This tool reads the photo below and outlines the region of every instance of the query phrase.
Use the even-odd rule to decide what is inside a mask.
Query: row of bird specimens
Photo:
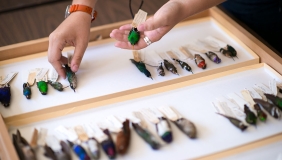
[[[28,147],[31,149],[31,153],[40,153],[40,151],[44,150],[46,156],[50,158],[64,155],[64,157],[70,157],[66,155],[71,151],[65,147],[69,146],[77,156],[81,158],[82,154],[91,158],[92,159],[99,159],[100,155],[99,146],[101,147],[110,159],[115,158],[117,154],[125,155],[130,143],[130,134],[129,121],[131,121],[133,128],[137,133],[152,149],[157,150],[162,146],[173,141],[171,128],[168,119],[172,122],[186,135],[190,138],[196,138],[196,127],[192,122],[185,118],[172,107],[164,106],[157,108],[145,109],[122,116],[117,116],[111,115],[106,117],[105,121],[94,123],[89,122],[81,125],[77,125],[72,127],[58,126],[49,134],[47,129],[41,127],[39,130],[35,129]],[[156,126],[156,131],[150,131],[147,126],[151,124]],[[110,132],[115,135],[113,139]]]
[[[218,114],[225,117],[229,119],[231,123],[243,131],[250,125],[256,126],[257,120],[264,122],[267,120],[267,116],[266,112],[276,119],[280,119],[281,116],[282,106],[278,103],[279,99],[282,103],[281,95],[282,91],[280,85],[277,85],[276,80],[272,79],[274,80],[270,80],[268,85],[262,84],[255,84],[252,88],[248,88],[241,90],[241,94],[231,93],[226,96],[228,97],[219,97],[216,101],[212,102]]]
[[[207,65],[203,57],[207,56],[211,61],[217,64],[221,63],[221,58],[220,60],[219,56],[214,52],[221,53],[226,56],[235,59],[232,57],[237,57],[237,53],[235,49],[229,45],[213,37],[209,36],[202,40],[198,40],[193,42],[189,42],[187,45],[179,47],[178,49],[174,49],[167,51],[163,53],[158,53],[155,51],[139,52],[141,58],[135,59],[137,61],[141,61],[146,64],[152,67],[156,67],[158,72],[159,76],[164,76],[165,74],[162,64],[169,71],[174,74],[179,75],[179,74],[175,65],[180,65],[182,69],[187,71],[193,73],[192,68],[188,63],[190,61],[194,61],[199,68],[206,69]],[[227,48],[233,48],[232,53],[227,50]]]

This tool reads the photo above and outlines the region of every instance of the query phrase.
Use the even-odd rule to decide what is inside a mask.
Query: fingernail
[[[78,68],[78,65],[73,65],[72,67],[72,71],[75,72],[77,72]]]

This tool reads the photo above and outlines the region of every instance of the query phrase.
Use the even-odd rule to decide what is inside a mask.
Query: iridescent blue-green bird
[[[74,93],[77,86],[77,78],[75,74],[67,64],[65,65],[66,75],[68,80],[70,84],[70,86],[74,91]]]
[[[140,72],[144,73],[147,77],[152,79],[151,74],[146,68],[145,64],[144,63],[140,61],[140,62],[135,61],[134,59],[130,59],[130,60],[134,65],[135,63],[135,65],[139,70]]]
[[[28,99],[32,98],[31,97],[31,89],[29,83],[24,83],[23,86],[23,95]]]

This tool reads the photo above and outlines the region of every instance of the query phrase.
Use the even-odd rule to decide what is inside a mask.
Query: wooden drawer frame
[[[260,57],[260,62],[264,62],[270,66],[280,74],[282,74],[282,58],[251,34],[245,29],[219,9],[215,7],[200,13],[192,17],[185,20],[185,21],[199,18],[210,17],[214,19],[219,23],[227,28],[228,28],[228,32],[232,32],[235,38],[239,39],[254,52]],[[21,61],[27,59],[39,57],[46,56],[46,51],[48,47],[48,38],[44,38],[36,40],[21,43],[8,46],[0,47],[0,65],[15,62]],[[18,159],[6,127],[7,123],[10,120],[0,118],[0,158],[2,159],[13,160]],[[200,158],[201,159],[216,159],[224,157],[254,148],[275,142],[282,139],[282,133],[256,142],[225,151],[211,155]],[[93,42],[90,42],[94,45],[97,45],[109,40],[109,33],[114,29],[124,24],[128,24],[132,21],[130,20],[112,24],[91,28],[90,37],[90,41],[93,41],[99,35],[105,38],[105,40]],[[119,100],[115,99],[111,99],[110,103],[114,103],[138,97],[162,92],[168,90],[174,89],[180,87],[176,85],[171,85],[169,86],[161,87],[152,91],[143,90],[139,95],[133,94],[128,97],[119,97]],[[96,104],[92,107],[104,105],[109,103],[108,101],[106,104],[107,99],[105,99]],[[80,105],[87,108],[88,103]],[[27,121],[22,124],[31,123],[34,121]],[[47,117],[43,119],[53,118],[54,116]],[[70,50],[73,49],[69,47],[64,50]]]

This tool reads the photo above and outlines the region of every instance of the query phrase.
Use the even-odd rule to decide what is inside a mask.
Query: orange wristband
[[[66,19],[70,14],[74,12],[79,11],[85,12],[91,15],[91,22],[92,22],[96,19],[97,13],[97,11],[96,11],[90,7],[83,5],[78,4],[74,4],[72,5],[68,5],[66,9],[65,16]]]

